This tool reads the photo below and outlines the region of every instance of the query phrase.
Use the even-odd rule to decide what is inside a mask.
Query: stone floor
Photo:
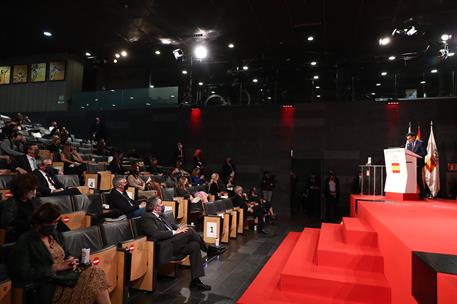
[[[250,230],[224,245],[228,250],[220,256],[212,259],[206,265],[206,276],[201,280],[212,286],[212,290],[206,292],[190,291],[188,287],[190,280],[190,269],[182,266],[176,279],[159,278],[158,289],[153,293],[138,293],[131,295],[130,304],[161,303],[173,304],[182,303],[200,304],[227,303],[234,303],[243,293],[281,242],[287,233],[291,231],[300,231],[305,227],[320,227],[320,221],[316,218],[304,216],[298,216],[291,218],[282,217],[273,225],[267,225],[269,234],[265,236],[255,231]]]

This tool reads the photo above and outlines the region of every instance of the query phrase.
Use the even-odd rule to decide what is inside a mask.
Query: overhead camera
[[[175,49],[174,51],[173,49],[173,54],[176,60],[178,60],[184,56],[184,53],[182,49]]]

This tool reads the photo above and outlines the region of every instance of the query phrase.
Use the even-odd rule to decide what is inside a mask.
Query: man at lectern
[[[409,132],[406,137],[407,139],[406,147],[405,148],[417,154],[423,158],[417,159],[417,183],[419,187],[420,194],[418,195],[422,198],[426,197],[425,196],[425,191],[423,178],[423,174],[424,160],[427,153],[426,148],[423,142],[424,141],[419,140],[416,138],[416,134],[412,132]]]

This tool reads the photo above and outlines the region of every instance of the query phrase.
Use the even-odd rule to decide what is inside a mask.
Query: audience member
[[[69,175],[77,175],[82,177],[86,170],[86,161],[84,161],[78,152],[72,147],[70,143],[64,143],[62,147],[63,147],[61,155],[61,159],[64,163],[64,174]]]
[[[52,121],[49,128],[48,128],[50,132],[59,125],[57,123],[56,121]]]
[[[176,146],[176,148],[174,162],[181,161],[181,163],[184,163],[185,159],[185,157],[183,145],[181,142],[178,142]]]
[[[52,167],[52,163],[51,159],[45,159],[37,161],[38,168],[32,172],[35,177],[36,177],[38,185],[38,196],[53,196],[72,195],[76,195],[81,194],[78,188],[74,187],[69,187],[65,188],[63,184],[59,180],[56,175],[56,170]]]
[[[142,230],[149,238],[159,243],[160,249],[159,248],[158,259],[159,263],[169,263],[172,257],[177,256],[180,258],[189,255],[191,264],[191,279],[190,288],[194,288],[202,290],[209,290],[212,288],[205,284],[200,280],[205,274],[200,250],[207,252],[207,247],[198,234],[192,228],[185,226],[180,227],[170,222],[164,214],[165,208],[161,199],[156,197],[148,200],[146,210],[141,219],[140,223]]]
[[[91,138],[96,141],[97,141],[101,138],[105,138],[105,129],[104,124],[101,119],[100,117],[96,117],[95,120],[91,126],[90,130],[91,134]]]
[[[276,214],[274,212],[271,202],[268,201],[260,197],[257,192],[257,188],[255,186],[250,189],[250,190],[248,198],[250,202],[253,202],[259,204],[264,210],[270,219],[272,219],[276,218]]]
[[[261,187],[263,199],[271,203],[273,192],[273,190],[275,186],[275,176],[271,175],[270,175],[269,171],[265,171],[262,178],[261,183]]]
[[[143,191],[150,190],[149,188],[151,180],[149,177],[146,182],[140,177],[140,167],[138,163],[136,163],[132,165],[132,170],[131,168],[130,173],[127,178],[128,184],[130,187],[134,187],[135,189]]]
[[[69,139],[70,135],[69,131],[67,130],[65,126],[62,126],[60,130],[60,139],[62,143],[67,143],[68,139]]]
[[[132,199],[128,195],[126,191],[128,184],[127,179],[121,176],[115,176],[113,182],[114,188],[110,191],[109,198],[109,204],[111,208],[119,210],[125,214],[129,218],[137,217],[141,216],[144,212],[145,202],[137,203]]]
[[[53,136],[51,139],[51,143],[49,144],[48,149],[53,156],[53,161],[61,161],[61,157],[60,154],[62,153],[62,149],[60,137],[58,136]]]
[[[163,199],[162,185],[155,180],[154,177],[151,177],[151,191],[155,191],[157,196],[161,199]]]
[[[339,180],[335,175],[333,170],[329,170],[329,175],[324,183],[325,191],[324,193],[326,198],[326,213],[325,211],[326,220],[331,221],[338,221],[338,211],[339,189]]]
[[[195,149],[193,157],[193,168],[198,168],[202,170],[204,166],[202,158],[202,150],[200,149]]]
[[[236,170],[236,168],[230,156],[228,158],[227,156],[222,167],[221,173],[222,175],[223,182],[225,182],[229,179],[227,178],[232,175],[233,176],[233,180],[235,180]]]
[[[189,191],[189,186],[188,179],[186,176],[182,176],[180,177],[179,177],[176,190],[176,194],[178,197],[182,197],[185,199],[191,199],[193,198]]]
[[[37,162],[38,152],[39,154],[38,146],[35,144],[25,144],[24,147],[24,151],[26,154],[15,158],[12,166],[13,170],[19,173],[20,174],[25,174],[30,173],[34,170],[38,168],[37,166]]]
[[[101,156],[107,156],[111,154],[111,152],[107,147],[106,141],[102,138],[100,139],[99,139],[94,149],[94,154]]]
[[[124,155],[123,152],[119,151],[115,151],[112,161],[110,162],[108,166],[108,170],[112,172],[111,173],[119,175],[124,175],[129,171],[125,168],[124,168],[122,164]]]
[[[260,205],[260,204],[254,202],[250,202],[246,193],[243,193],[243,188],[240,186],[236,186],[234,190],[235,196],[231,198],[234,207],[239,207],[244,209],[244,217],[246,218],[249,216],[251,216],[258,220],[259,228],[259,232],[266,234],[266,232],[264,229],[265,224],[264,221],[264,217],[265,213]]]
[[[193,186],[197,186],[201,185],[205,183],[204,177],[205,176],[201,174],[201,169],[197,167],[195,167],[192,171],[191,178],[191,182]]]
[[[104,271],[100,268],[96,267],[78,268],[78,261],[73,257],[65,255],[65,251],[56,235],[56,229],[60,214],[59,208],[52,204],[46,203],[36,208],[32,215],[32,222],[33,228],[21,236],[16,243],[9,269],[14,282],[33,282],[37,287],[37,299],[39,303],[85,304],[98,303],[111,303],[108,291],[109,286]],[[65,287],[57,280],[61,276],[69,277],[69,270],[77,280],[76,285],[72,287]],[[76,268],[78,272],[72,273]]]
[[[31,219],[33,210],[37,207],[34,199],[36,195],[37,184],[33,175],[29,174],[24,174],[22,175],[18,175],[13,178],[10,184],[10,190],[13,196],[2,203],[1,222],[1,228],[11,227],[11,232],[8,232],[8,242],[13,242],[23,233],[27,231],[31,228]]]
[[[176,163],[176,167],[172,170],[171,175],[176,178],[178,178],[181,176],[189,176],[190,174],[186,171],[183,168],[183,163],[181,160],[177,160]]]
[[[231,197],[233,197],[235,193],[234,192],[234,186],[235,188],[234,180],[234,176],[230,174],[226,182],[225,187],[226,191],[228,192],[228,196]]]
[[[212,173],[211,176],[210,180],[208,184],[208,192],[211,196],[212,194],[217,200],[220,196],[221,189],[220,184],[220,178],[218,173]]]
[[[149,168],[149,172],[154,175],[158,175],[162,176],[164,173],[162,169],[158,164],[158,159],[155,157],[148,157],[147,161]]]
[[[24,156],[23,149],[23,145],[25,142],[25,138],[23,134],[21,132],[17,131],[13,131],[8,138],[4,139],[0,146],[0,150],[3,156],[4,155],[8,155],[12,157]]]

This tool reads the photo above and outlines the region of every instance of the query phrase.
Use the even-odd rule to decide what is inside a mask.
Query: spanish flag
[[[392,172],[395,173],[400,173],[400,164],[398,163],[393,163],[391,164],[392,170]]]
[[[430,135],[427,147],[427,154],[425,157],[425,179],[426,183],[430,190],[432,197],[436,197],[440,189],[439,163],[439,156],[434,136],[433,129],[433,123],[431,123]]]
[[[422,140],[421,137],[421,133],[420,126],[418,126],[416,137],[417,140]]]

